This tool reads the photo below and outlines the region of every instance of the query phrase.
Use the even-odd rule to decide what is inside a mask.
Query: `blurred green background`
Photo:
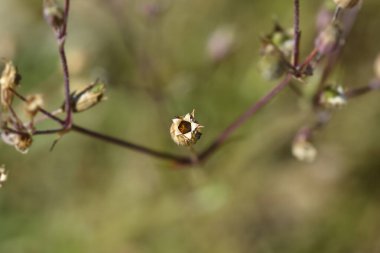
[[[294,93],[287,89],[239,130],[228,143],[201,167],[178,171],[174,170],[172,163],[155,159],[74,133],[64,136],[52,153],[48,151],[55,136],[38,137],[26,156],[1,143],[0,161],[9,171],[9,179],[0,191],[0,253],[81,253],[216,252],[220,253],[243,252],[345,252],[380,252],[380,94],[373,93],[356,99],[335,114],[330,124],[317,135],[316,144],[320,154],[313,164],[300,163],[291,156],[291,141],[297,129],[307,122],[309,112],[302,109]],[[204,0],[92,0],[88,1],[72,1],[68,31],[67,50],[73,88],[85,85],[99,77],[108,83],[107,101],[84,113],[75,115],[75,122],[83,126],[161,150],[186,154],[186,149],[176,147],[168,133],[171,117],[196,110],[196,118],[206,127],[196,149],[201,150],[236,117],[276,84],[263,80],[257,68],[259,45],[258,37],[270,31],[276,18],[285,26],[292,26],[292,1]],[[16,61],[23,78],[20,90],[23,94],[42,92],[49,111],[59,107],[63,101],[62,78],[54,36],[41,16],[41,0],[0,0],[0,56]],[[373,61],[380,50],[379,19],[380,1],[366,0],[350,35],[333,78],[347,87],[366,85],[373,75]],[[306,54],[313,46],[316,14],[322,1],[301,1],[302,55]],[[235,41],[229,56],[217,62],[213,61],[207,48],[211,36],[222,29]],[[41,127],[54,126],[45,123]]]

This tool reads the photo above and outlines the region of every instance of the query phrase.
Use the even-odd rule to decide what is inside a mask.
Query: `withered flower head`
[[[34,118],[35,116],[38,112],[39,108],[41,108],[43,105],[43,100],[42,95],[38,94],[34,94],[36,95],[29,95],[26,99],[25,109],[26,113],[30,118]]]
[[[339,7],[343,9],[348,8],[352,8],[356,6],[360,1],[361,0],[334,0],[335,4]]]
[[[194,116],[195,110],[193,110],[192,113],[187,113],[187,114],[183,116],[179,116],[172,119],[172,123],[170,127],[170,133],[171,137],[176,144],[182,146],[189,146],[194,144],[200,139],[201,135],[201,128],[204,128],[195,120]]]
[[[95,82],[95,83],[88,86],[83,89],[84,90],[78,91],[74,91],[71,95],[70,99],[71,101],[72,111],[75,112],[81,112],[86,110],[94,106],[100,102],[106,99],[104,95],[106,90],[104,84],[99,82]],[[63,108],[64,110],[64,106],[63,104]]]
[[[17,69],[14,65],[12,61],[11,61],[6,62],[6,63],[0,79],[1,93],[0,91],[1,104],[2,106],[5,110],[9,108],[13,100],[14,95],[11,89],[15,89],[16,87],[19,83],[22,77],[18,74]]]
[[[23,154],[27,154],[31,145],[32,145],[33,140],[31,135],[26,133],[24,134],[12,133],[4,131],[1,133],[1,137],[3,141],[7,144],[15,147],[17,151],[21,152]]]
[[[319,103],[325,107],[331,109],[337,108],[341,108],[343,106],[347,103],[347,99],[344,92],[342,86],[337,86],[335,87],[330,85],[330,86],[325,87],[323,91],[321,93],[319,99]]]
[[[1,188],[3,183],[7,180],[8,176],[8,174],[5,169],[3,164],[1,167],[0,165],[0,188]]]
[[[55,31],[59,31],[63,25],[64,23],[64,13],[61,7],[53,0],[44,0],[43,13],[44,16],[46,21]]]

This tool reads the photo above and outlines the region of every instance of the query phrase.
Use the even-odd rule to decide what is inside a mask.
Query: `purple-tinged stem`
[[[169,160],[176,162],[180,164],[189,165],[193,163],[193,161],[190,157],[180,156],[164,152],[157,151],[143,146],[114,137],[96,132],[82,127],[77,125],[73,124],[71,129],[74,131],[88,136],[103,141],[139,152],[148,155],[155,156],[153,157]],[[65,121],[61,119],[42,108],[37,109],[43,114],[49,118],[61,124]],[[34,132],[33,135],[53,134],[58,132],[55,130],[40,130]],[[16,91],[12,89],[10,90],[21,100],[25,102],[27,101],[26,98]]]
[[[357,97],[368,93],[372,91],[379,90],[380,90],[380,80],[374,79],[376,80],[373,80],[366,86],[355,88],[346,91],[345,94],[348,99]]]
[[[69,72],[66,54],[65,51],[65,44],[67,31],[68,19],[70,7],[70,0],[65,0],[64,17],[64,23],[61,31],[58,37],[59,51],[60,58],[63,71],[64,79],[65,98],[66,118],[63,124],[63,130],[66,130],[71,128],[72,124],[72,114],[70,98],[70,81]]]
[[[239,117],[233,122],[217,137],[215,141],[210,144],[209,147],[204,150],[199,156],[200,160],[203,161],[207,159],[211,155],[218,149],[222,146],[222,145],[230,136],[233,132],[243,124],[257,112],[263,107],[267,104],[280,92],[288,85],[291,79],[292,74],[287,74],[285,78],[267,94],[258,101],[253,104]]]
[[[293,59],[293,65],[295,69],[298,69],[299,60],[300,42],[301,37],[300,24],[300,5],[299,0],[294,0],[294,40]]]

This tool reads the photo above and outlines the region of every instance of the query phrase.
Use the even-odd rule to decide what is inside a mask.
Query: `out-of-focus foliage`
[[[288,89],[247,124],[213,157],[201,168],[174,172],[171,164],[72,133],[64,136],[51,153],[49,149],[55,137],[38,137],[26,157],[1,143],[0,164],[6,164],[9,178],[0,190],[0,252],[76,253],[127,252],[141,253],[200,252],[279,252],[286,253],[309,252],[380,252],[380,158],[380,94],[374,93],[350,101],[347,106],[337,112],[329,125],[317,138],[318,157],[313,164],[298,163],[291,155],[291,139],[308,115]],[[98,78],[107,83],[107,101],[84,113],[75,116],[75,123],[156,148],[174,152],[188,152],[172,143],[168,131],[173,116],[185,114],[195,108],[199,121],[206,126],[197,148],[205,147],[225,126],[275,84],[262,79],[257,69],[259,37],[272,29],[274,16],[283,25],[292,25],[292,1],[202,0],[92,0],[88,1],[72,1],[68,31],[67,50],[73,88],[80,88]],[[63,102],[62,77],[54,36],[42,17],[41,0],[0,0],[0,56],[14,61],[23,76],[20,93],[43,93],[45,105],[50,111],[59,108]],[[366,84],[373,75],[373,63],[380,48],[379,0],[365,0],[332,80],[352,87]],[[321,1],[301,1],[302,56],[313,47],[315,17]],[[210,39],[216,30],[227,28],[232,35],[225,44],[217,44],[216,55],[209,55]]]

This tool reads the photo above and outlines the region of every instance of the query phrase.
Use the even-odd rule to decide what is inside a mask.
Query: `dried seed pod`
[[[5,169],[3,164],[1,167],[0,165],[0,188],[1,188],[4,182],[7,181],[8,175],[7,171]]]
[[[334,23],[331,23],[321,31],[315,41],[315,46],[318,50],[319,54],[324,55],[332,53],[342,42],[343,44],[342,35],[342,29],[341,25],[337,22],[332,22]]]
[[[58,32],[63,26],[64,22],[64,13],[61,7],[53,0],[44,0],[43,13],[44,16],[47,23],[52,27],[54,31]]]
[[[31,135],[26,133],[24,134],[12,133],[4,131],[1,133],[1,137],[5,144],[6,143],[7,144],[15,147],[17,151],[22,152],[20,153],[24,154],[28,153],[29,149],[32,144],[33,140]]]
[[[189,146],[194,144],[200,139],[201,135],[201,128],[204,128],[195,120],[194,115],[195,111],[193,109],[192,113],[187,113],[187,114],[183,116],[179,116],[172,119],[172,123],[170,127],[170,133],[171,137],[176,144],[180,146]]]
[[[307,162],[311,163],[311,162],[315,161],[316,158],[318,153],[317,150],[312,143],[306,140],[300,139],[293,141],[292,148],[292,153],[294,157],[300,161]]]
[[[15,149],[24,154],[28,153],[29,149],[33,142],[32,136],[29,134],[23,134],[21,135],[17,135],[19,136],[18,140],[15,144]]]
[[[73,91],[70,97],[70,100],[73,112],[82,112],[94,106],[102,101],[106,99],[104,95],[106,90],[104,84],[99,82],[95,82],[95,83],[90,85],[86,87],[83,90],[79,91]],[[63,104],[62,108],[64,111],[65,107],[65,104]]]
[[[1,103],[2,107],[6,110],[11,106],[13,99],[14,95],[12,91],[12,89],[14,89],[18,86],[21,79],[21,76],[18,74],[17,69],[14,65],[12,61],[11,61],[6,62],[6,63],[0,79],[1,92],[0,93]]]
[[[38,111],[43,105],[43,100],[42,95],[38,94],[34,94],[36,95],[30,95],[26,98],[25,111],[28,116],[32,119],[33,119],[38,112]]]
[[[347,103],[347,99],[344,92],[342,86],[335,86],[328,85],[330,86],[325,87],[323,91],[321,93],[319,97],[319,103],[325,107],[326,108],[331,109],[340,108],[346,104]]]
[[[340,8],[344,9],[348,8],[352,8],[356,6],[360,1],[361,0],[334,0],[335,4]]]

